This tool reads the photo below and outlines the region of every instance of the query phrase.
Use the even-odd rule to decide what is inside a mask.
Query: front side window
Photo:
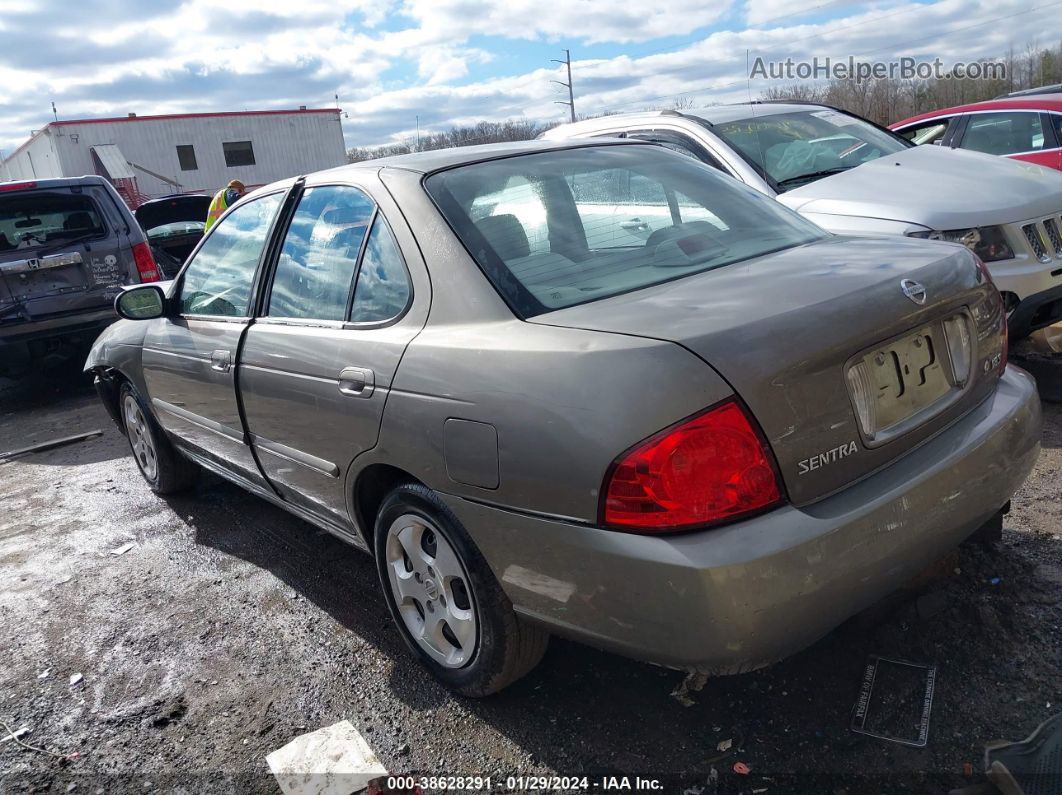
[[[181,315],[245,316],[249,307],[254,275],[274,217],[283,197],[281,192],[261,197],[235,208],[224,218],[216,224],[185,270],[180,289]]]
[[[223,142],[223,150],[226,166],[231,167],[255,165],[255,158],[252,143],[251,141],[240,141],[238,142]]]
[[[727,177],[712,167],[654,146],[633,144],[587,147],[530,154],[464,166],[435,174],[426,179],[426,188],[471,255],[512,308],[523,317],[597,300],[739,262],[826,237],[826,233],[779,203]],[[537,198],[540,214],[517,215],[494,199],[520,179]],[[549,231],[542,250],[532,250],[529,237],[541,226]]]
[[[343,321],[345,317],[351,285],[360,250],[375,208],[371,199],[359,189],[347,186],[320,186],[307,189],[303,194],[289,227],[281,250],[271,290],[267,314],[274,317]]]
[[[766,173],[780,191],[797,187],[819,178],[856,167],[865,162],[904,150],[909,146],[904,140],[861,119],[832,109],[823,109],[766,114],[714,125],[710,129]]]
[[[359,270],[350,321],[360,323],[379,323],[394,319],[404,311],[409,299],[411,291],[409,276],[394,238],[382,215],[378,215],[373,225]]]
[[[1045,145],[1045,138],[1038,112],[1002,112],[970,115],[961,148],[997,155],[1003,155],[1042,150]]]

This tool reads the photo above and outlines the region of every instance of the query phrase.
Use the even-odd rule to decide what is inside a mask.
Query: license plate
[[[931,405],[944,396],[952,389],[945,360],[948,355],[948,349],[939,325],[930,325],[922,328],[910,335],[866,354],[861,361],[875,390],[873,396],[876,431],[884,431]]]

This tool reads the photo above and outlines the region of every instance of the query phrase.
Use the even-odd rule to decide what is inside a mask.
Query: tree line
[[[860,82],[853,79],[832,80],[827,83],[795,83],[783,86],[772,86],[760,94],[762,100],[795,100],[820,103],[838,107],[884,125],[932,110],[992,99],[1015,91],[1062,83],[1062,42],[1053,47],[1044,48],[1028,45],[1020,54],[1011,49],[1004,58],[982,60],[1000,60],[1006,65],[1006,77],[999,79],[940,78],[920,79],[871,79]]]
[[[885,125],[917,114],[941,108],[987,100],[1018,90],[1062,83],[1062,42],[1052,47],[1026,46],[1021,52],[1009,51],[1001,60],[1006,66],[1006,77],[999,79],[940,78],[920,79],[883,78],[858,81],[852,78],[824,83],[803,82],[769,87],[760,94],[760,100],[797,100],[832,105]],[[417,138],[411,137],[397,143],[371,147],[354,147],[347,152],[349,161],[354,162],[413,152],[478,144],[527,140],[533,139],[557,124],[521,119],[482,121],[473,125],[455,126],[444,132],[427,133]],[[692,97],[681,97],[667,107],[679,110],[693,109],[697,104]],[[611,115],[613,110],[580,117]],[[661,109],[648,106],[644,110]]]

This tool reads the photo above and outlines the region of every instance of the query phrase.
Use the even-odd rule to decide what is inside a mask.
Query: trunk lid
[[[958,246],[917,240],[833,238],[622,295],[537,316],[531,322],[671,340],[694,352],[727,380],[761,426],[775,456],[790,499],[798,506],[824,497],[886,465],[960,417],[990,393],[999,377],[1001,304],[993,286],[982,281],[971,253]],[[898,366],[911,368],[906,399],[889,392],[882,416],[905,420],[873,437],[863,430],[857,412],[858,402],[845,374],[855,363],[896,352]],[[971,336],[970,373],[963,387],[951,385],[954,374],[940,322],[957,315],[964,317]],[[906,417],[903,401],[924,388],[933,402]],[[925,304],[918,304],[900,289],[904,278],[918,282],[925,290]],[[923,358],[930,347],[935,351],[936,368]],[[653,384],[648,389],[676,389],[677,384]],[[916,336],[928,347],[914,349]],[[886,399],[871,389],[872,399]]]
[[[138,222],[146,232],[161,226],[183,222],[205,222],[212,197],[202,194],[188,194],[164,197],[144,203],[136,209],[135,216]]]

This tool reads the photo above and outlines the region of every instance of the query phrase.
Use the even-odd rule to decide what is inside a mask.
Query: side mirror
[[[124,291],[118,295],[115,301],[115,311],[122,318],[133,320],[144,320],[156,318],[163,316],[165,312],[165,297],[161,288],[155,285],[142,285]]]

